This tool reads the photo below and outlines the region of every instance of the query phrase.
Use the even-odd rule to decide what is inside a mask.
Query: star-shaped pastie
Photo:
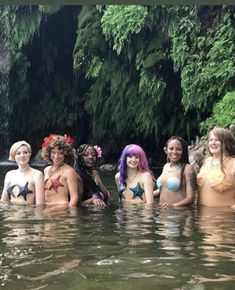
[[[133,198],[138,197],[142,199],[143,200],[142,194],[143,196],[144,191],[141,187],[139,181],[136,186],[134,188],[130,188],[130,189],[133,193],[133,195],[132,199],[135,199]]]
[[[54,189],[57,193],[58,191],[58,187],[64,187],[64,186],[60,181],[60,179],[61,175],[58,176],[58,177],[54,179],[50,178],[51,183],[51,187],[50,185],[49,190]]]
[[[19,193],[18,193],[17,197],[22,196],[23,196],[23,197],[26,202],[26,197],[28,193],[33,193],[33,191],[31,190],[29,190],[28,186],[28,182],[23,186],[18,185],[19,189]]]

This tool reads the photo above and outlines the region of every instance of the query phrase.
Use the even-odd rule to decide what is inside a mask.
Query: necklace
[[[213,157],[212,158],[210,164],[211,169],[212,167],[216,168],[217,167],[221,167],[223,163],[227,158],[227,156],[226,156],[222,158],[222,160],[217,158],[217,159]]]
[[[54,168],[53,169],[53,164],[51,167],[48,172],[48,176],[50,177],[56,173],[59,172],[60,168],[62,167],[64,163],[62,164],[61,165],[57,167],[57,166]]]
[[[210,166],[213,167],[220,167],[221,166],[221,162],[218,160],[212,159],[211,162]]]
[[[18,168],[19,172],[27,172],[30,168],[30,167],[28,164],[26,167],[22,168],[18,167],[20,168]]]
[[[135,179],[138,174],[138,170],[136,173],[131,176],[129,176],[127,177],[127,181],[131,182]]]
[[[182,164],[173,166],[170,166],[170,162],[169,164],[168,162],[165,168],[167,172],[175,172],[182,168]]]

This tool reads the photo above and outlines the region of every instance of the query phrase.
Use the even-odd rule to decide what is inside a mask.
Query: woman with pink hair
[[[155,178],[152,172],[149,168],[148,163],[145,152],[139,145],[133,144],[128,144],[123,150],[119,162],[118,171],[115,176],[115,181],[118,189],[119,197],[121,201],[126,201],[134,203],[153,203],[154,199],[153,191]]]

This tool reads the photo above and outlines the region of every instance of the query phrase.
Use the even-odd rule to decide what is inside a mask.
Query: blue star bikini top
[[[27,194],[32,193],[34,192],[31,190],[29,190],[28,185],[29,182],[26,183],[26,184],[22,186],[18,184],[14,184],[14,185],[8,187],[7,190],[8,196],[10,201],[12,196],[15,197],[24,196],[23,197],[26,202],[26,198]],[[16,187],[18,187],[19,191],[17,195],[18,196],[15,196],[15,194],[13,190]]]
[[[143,196],[144,190],[141,188],[140,183],[139,181],[136,186],[132,188],[128,188],[132,191],[133,195],[132,199],[136,199],[134,198],[138,197],[142,200],[143,200]],[[122,185],[118,188],[118,192],[120,200],[125,199],[125,196],[124,198],[123,193],[126,189],[126,187]]]

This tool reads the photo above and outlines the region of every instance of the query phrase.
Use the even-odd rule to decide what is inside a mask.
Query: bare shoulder
[[[75,169],[71,166],[66,164],[64,168],[64,171],[65,175],[74,176],[78,176],[78,175]]]
[[[229,157],[229,159],[228,166],[230,170],[231,168],[231,170],[235,176],[235,157]]]
[[[185,169],[186,172],[194,172],[194,166],[191,164],[186,164]]]
[[[32,168],[34,172],[34,173],[39,175],[43,174],[41,170],[34,168]]]
[[[49,170],[51,167],[51,165],[44,168],[44,174],[47,174]]]
[[[12,169],[14,170],[9,170],[6,174],[6,176],[10,176],[16,172],[16,169]]]
[[[36,178],[41,177],[43,177],[43,173],[39,170],[34,168],[33,167],[34,175]]]
[[[5,176],[5,178],[6,180],[11,178],[14,177],[15,173],[16,173],[16,169],[15,169],[8,171]]]
[[[117,172],[115,175],[115,180],[117,180],[117,182],[120,178],[120,172]]]
[[[142,181],[147,180],[152,180],[153,179],[151,174],[150,173],[146,171],[147,172],[143,172],[142,175]]]

